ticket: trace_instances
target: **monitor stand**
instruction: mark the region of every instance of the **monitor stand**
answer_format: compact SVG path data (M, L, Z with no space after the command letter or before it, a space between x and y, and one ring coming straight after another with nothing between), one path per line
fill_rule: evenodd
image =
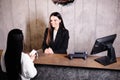
M115 60L111 60L108 56L105 56L95 59L95 61L105 66L113 63L117 62L115 58Z
M104 56L96 59L94 60L101 64L105 66L113 63L117 62L116 58L115 51L112 45L107 45L107 46L108 51L107 56Z

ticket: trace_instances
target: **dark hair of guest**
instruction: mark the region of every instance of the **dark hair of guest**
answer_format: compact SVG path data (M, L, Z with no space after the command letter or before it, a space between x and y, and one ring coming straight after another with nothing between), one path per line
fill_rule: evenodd
M7 72L8 80L21 80L20 73L21 75L21 54L23 50L23 34L21 30L19 29L15 29L11 30L8 34L7 41L7 45L5 55L5 60L6 70Z

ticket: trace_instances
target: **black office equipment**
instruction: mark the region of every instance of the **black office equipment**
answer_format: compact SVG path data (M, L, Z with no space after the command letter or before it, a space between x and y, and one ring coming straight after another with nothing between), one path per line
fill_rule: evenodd
M111 35L104 37L96 39L96 40L91 52L92 55L95 54L105 51L107 51L107 55L105 56L103 56L99 58L98 58L94 60L101 64L105 66L113 63L117 62L115 52L113 45L113 43L117 35L116 34L112 34L114 35Z
M68 54L68 58L71 60L74 58L83 58L85 60L87 57L87 52L76 52L73 54Z

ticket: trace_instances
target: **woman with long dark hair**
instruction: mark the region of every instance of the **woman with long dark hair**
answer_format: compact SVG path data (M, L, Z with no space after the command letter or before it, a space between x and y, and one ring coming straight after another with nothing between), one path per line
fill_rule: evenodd
M65 27L63 21L63 20L60 13L56 12L54 12L50 15L49 22L49 26L50 27L46 28L44 35L44 38L42 48L45 54L62 53L67 53L68 44L69 40L69 32Z
M24 39L22 31L19 29L15 29L11 30L8 34L7 43L6 51L4 51L1 57L1 67L3 72L6 72L8 79L9 80L30 80L30 78L33 78L37 73L37 71L35 67L34 66L33 62L35 58L35 55L29 56L29 55L24 53L23 51L22 53L23 49L23 39Z

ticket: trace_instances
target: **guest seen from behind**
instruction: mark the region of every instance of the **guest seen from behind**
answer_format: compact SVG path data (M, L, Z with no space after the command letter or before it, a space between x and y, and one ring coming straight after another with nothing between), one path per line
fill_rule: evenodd
M1 58L1 65L2 71L6 73L7 75L8 80L29 80L34 77L36 76L37 72L36 68L35 67L33 62L35 58L35 55L29 55L23 52L23 39L24 39L22 31L19 29L13 29L8 33L7 42L7 46L6 51L3 51Z
M60 13L56 12L54 12L50 15L49 22L49 26L50 27L46 28L44 35L44 38L42 46L43 52L46 54L48 54L61 53L59 54L63 53L67 53L68 44L69 40L69 32L65 27L63 21L63 20Z

